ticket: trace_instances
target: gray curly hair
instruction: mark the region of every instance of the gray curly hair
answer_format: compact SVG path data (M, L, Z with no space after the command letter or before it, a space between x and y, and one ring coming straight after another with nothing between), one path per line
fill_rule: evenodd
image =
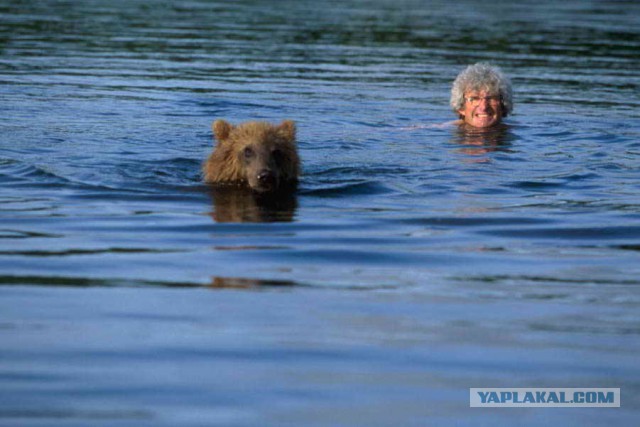
M485 91L491 93L500 95L501 99L502 115L505 117L512 112L513 108L512 89L510 80L506 77L498 67L485 63L477 63L469 66L457 76L452 86L450 104L453 110L457 112L464 107L464 98L465 92L472 91Z

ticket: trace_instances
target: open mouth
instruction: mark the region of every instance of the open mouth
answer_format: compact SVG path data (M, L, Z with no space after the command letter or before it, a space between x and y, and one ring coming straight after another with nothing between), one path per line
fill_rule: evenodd
M477 114L474 116L476 120L480 122L485 123L491 122L495 120L495 116L494 114L484 113L482 114Z

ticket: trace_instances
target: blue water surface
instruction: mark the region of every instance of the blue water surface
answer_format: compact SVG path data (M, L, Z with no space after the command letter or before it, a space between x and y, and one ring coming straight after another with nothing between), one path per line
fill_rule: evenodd
M634 1L496 2L395 0L259 1L0 1L0 385L0 425L15 426L295 426L635 425L640 412L640 183L638 169L640 162L640 5ZM219 117L231 122L296 120L303 173L297 194L277 204L264 206L242 190L223 197L201 182L200 166L213 147L211 122ZM515 109L503 128L479 135L441 124L457 118L448 106L451 82L465 66L483 60L499 66L513 81ZM470 387L620 387L621 408L507 409L469 408Z

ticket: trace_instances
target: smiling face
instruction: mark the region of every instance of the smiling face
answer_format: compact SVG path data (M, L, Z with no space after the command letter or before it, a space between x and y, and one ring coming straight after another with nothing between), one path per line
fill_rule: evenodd
M503 109L501 103L501 99L499 95L495 93L491 93L483 90L476 91L472 90L465 91L463 108L457 110L465 124L478 128L486 128L491 127L500 123L503 116Z

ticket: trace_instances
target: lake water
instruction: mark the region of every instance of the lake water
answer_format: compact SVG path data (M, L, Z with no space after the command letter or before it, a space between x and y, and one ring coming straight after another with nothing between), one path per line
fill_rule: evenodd
M0 426L351 426L636 425L640 416L640 78L640 3L629 1L504 2L384 0L297 1L66 1L0 0ZM200 165L212 148L211 122L219 117L230 121L295 119L304 173L297 196L276 206L257 206L249 194L215 198L200 180ZM516 107L505 128L482 136L434 126L456 118L447 105L452 80L467 64L490 60L513 79ZM469 387L620 387L622 408L522 409L469 408Z

